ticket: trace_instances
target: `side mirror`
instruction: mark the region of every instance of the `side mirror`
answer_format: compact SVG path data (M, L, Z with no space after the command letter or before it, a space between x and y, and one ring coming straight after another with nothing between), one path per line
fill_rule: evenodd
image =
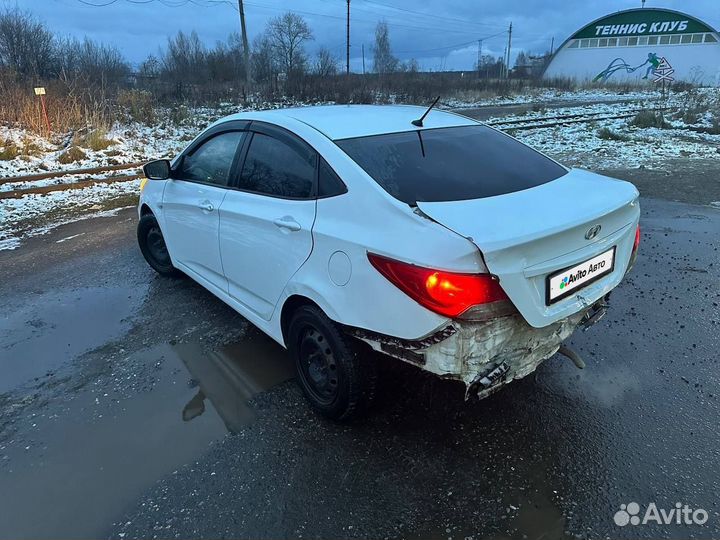
M143 166L143 172L146 178L153 180L165 180L171 177L171 172L170 161L166 159L162 159L149 162Z

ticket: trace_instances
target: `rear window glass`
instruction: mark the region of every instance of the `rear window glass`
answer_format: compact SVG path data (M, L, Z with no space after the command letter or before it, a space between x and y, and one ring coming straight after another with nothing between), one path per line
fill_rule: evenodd
M544 184L566 174L566 169L527 146L486 126L477 125L413 131L340 140L334 141L344 151L393 197L412 205L419 201L433 202L483 198L510 193Z

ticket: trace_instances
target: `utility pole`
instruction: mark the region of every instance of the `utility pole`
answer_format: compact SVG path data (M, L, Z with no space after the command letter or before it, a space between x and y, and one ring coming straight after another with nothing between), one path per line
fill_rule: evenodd
M511 49L512 37L512 21L509 26L508 40L507 51L506 74L506 78L509 78L510 68Z
M243 47L244 65L244 75L246 84L250 82L250 69L249 48L246 28L245 15L244 9L243 0L238 0L238 5L240 18L242 38Z
M362 72L364 76L365 74L365 59L364 48L364 44L361 45L362 55Z
M347 17L346 40L346 74L349 75L350 73L350 0L347 0Z
M477 63L477 67L478 79L480 79L481 66L482 56L482 46L483 40L479 38L478 43L478 50Z
M551 40L550 56L552 56L554 52L554 35Z

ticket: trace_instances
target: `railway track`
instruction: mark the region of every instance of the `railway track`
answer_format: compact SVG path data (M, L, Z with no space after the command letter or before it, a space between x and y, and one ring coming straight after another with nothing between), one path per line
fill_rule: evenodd
M603 112L553 116L545 117L522 119L504 120L500 119L484 122L488 125L501 129L512 131L545 128L577 123L586 123L607 120L624 119L631 118L640 112L648 109L636 109L632 110L628 110L618 114L609 114ZM655 111L664 111L670 109L670 107L663 107L659 108L654 108Z
M134 171L129 174L114 175L104 178L83 178L69 182L23 188L4 191L0 191L0 200L5 199L18 198L30 194L44 194L52 192L79 189L99 184L107 184L134 180L142 176L140 169L143 162L91 168L56 171L51 171L29 175L0 178L0 186L13 183L22 183L81 175L96 175L121 171ZM522 119L515 118L510 120L497 119L486 121L486 124L502 130L513 131L547 128L571 124L596 122L600 121L632 118L638 113L646 109L633 109L624 111L618 114L609 114L604 112L571 114ZM662 111L670 109L670 107L660 107L653 110Z

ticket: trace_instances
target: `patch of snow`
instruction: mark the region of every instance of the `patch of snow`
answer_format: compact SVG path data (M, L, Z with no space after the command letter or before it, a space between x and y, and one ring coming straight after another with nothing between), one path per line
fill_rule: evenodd
M85 234L84 232L82 233L80 233L66 237L63 238L56 241L55 243L63 243L69 240L76 238Z
M90 217L100 217L115 214L120 209L115 209L87 214L72 215L73 211L91 210L94 204L110 199L139 192L139 180L110 184L100 184L84 188L40 194L30 194L17 199L8 199L0 200L0 250L13 249L18 247L24 238L45 234L58 226ZM41 220L50 212L59 216L48 223L44 223L40 226L33 224L33 220Z

